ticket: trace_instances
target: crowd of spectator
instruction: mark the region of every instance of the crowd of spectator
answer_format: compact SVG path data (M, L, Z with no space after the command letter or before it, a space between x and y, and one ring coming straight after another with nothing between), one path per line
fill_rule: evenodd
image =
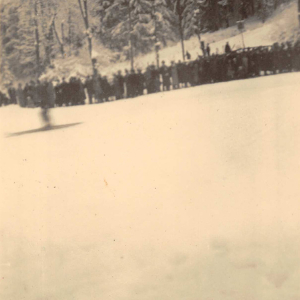
M109 80L106 76L101 76L96 69L94 74L82 80L72 76L67 82L64 78L51 81L44 80L36 82L32 80L24 86L20 83L16 89L12 84L7 88L7 93L0 92L0 105L18 104L22 107L35 107L48 105L48 107L77 105L85 104L88 98L88 104L99 103L133 97L192 86L227 81L300 70L300 40L293 45L289 42L280 44L276 43L271 46L265 46L241 49L233 51L227 42L224 54L211 54L209 46L203 51L203 55L192 61L191 56L187 51L186 55L187 61L171 62L171 65L166 65L164 60L159 68L152 64L144 70L125 70L124 74L120 71Z

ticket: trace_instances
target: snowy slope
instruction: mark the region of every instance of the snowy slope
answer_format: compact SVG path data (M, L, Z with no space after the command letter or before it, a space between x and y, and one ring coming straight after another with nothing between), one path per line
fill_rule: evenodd
M203 86L97 105L54 109L52 113L55 124L82 123L65 129L7 138L6 133L32 129L40 126L39 109L22 109L15 106L0 108L0 228L1 236L0 261L0 300L34 300L149 299L266 300L299 299L300 260L299 251L300 218L299 163L300 144L299 87L300 73L295 73Z

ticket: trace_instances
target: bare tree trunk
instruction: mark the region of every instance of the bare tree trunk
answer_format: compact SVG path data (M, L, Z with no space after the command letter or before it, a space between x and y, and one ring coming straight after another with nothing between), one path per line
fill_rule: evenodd
M63 58L65 57L64 52L64 46L59 37L57 32L55 24L55 20L54 19L52 24L55 35L60 48L61 53Z
M82 0L78 0L79 6L84 22L85 25L88 42L88 46L89 54L93 67L94 67L93 61L92 58L92 39L90 30L89 25L88 13L88 9L87 0L83 0L83 7L81 1Z
M197 35L200 47L201 49L201 35L198 33Z
M71 10L69 7L68 14L68 35L69 51L69 55L73 54L72 53L72 41L73 43L72 38L72 21Z
M40 65L40 39L39 35L38 22L37 18L38 14L37 4L37 0L36 0L34 4L34 17L35 35L35 48L36 56L37 74L37 79L40 75L41 70Z
M62 43L64 47L65 44L65 37L64 24L64 20L61 24L61 31Z
M131 69L134 69L134 56L133 49L132 32L132 24L131 11L130 2L128 5L129 24L129 32L130 38L129 36L130 50L131 67Z
M85 17L86 28L88 32L87 35L88 33L88 39L89 51L90 57L92 60L92 39L90 30L89 26L88 11L87 0L83 0L84 3Z
M52 17L49 23L47 23L47 28L46 32L44 34L44 38L45 56L46 56L45 63L46 65L50 65L51 63L51 56L53 41L54 38L53 33L53 27L54 21L56 17L56 12Z
M152 7L153 11L152 12L154 20L154 34L155 40L154 39L155 44L154 46L155 48L156 60L157 70L159 67L159 47L158 43L159 41L157 37L157 26L156 11L156 7L154 1Z
M183 61L185 61L185 56L184 41L183 26L182 21L183 23L183 12L184 10L181 4L182 4L180 0L176 0L174 4L175 4L175 6L174 8L176 13L178 17L178 27L180 36L182 52Z
M179 17L179 21L178 23L179 27L179 31L181 43L182 53L183 61L185 61L185 54L184 39L182 24L182 17L181 15L177 16Z

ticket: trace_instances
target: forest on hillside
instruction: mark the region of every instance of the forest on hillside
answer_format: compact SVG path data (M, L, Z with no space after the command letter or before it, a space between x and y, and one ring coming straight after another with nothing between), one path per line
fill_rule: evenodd
M77 55L82 47L87 47L91 64L95 63L92 57L93 42L100 43L117 55L117 59L125 58L131 61L133 66L134 57L167 46L170 41L182 41L196 35L201 42L201 33L209 31L216 31L222 28L235 25L238 20L243 20L256 14L264 22L280 4L289 0L71 0L67 1L53 0L2 0L0 21L1 45L1 80L6 81L40 75L48 68L52 66L53 60L57 57L65 57Z

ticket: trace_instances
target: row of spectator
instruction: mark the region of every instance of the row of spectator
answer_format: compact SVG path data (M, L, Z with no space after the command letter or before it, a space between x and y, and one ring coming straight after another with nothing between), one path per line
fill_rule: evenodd
M125 70L124 75L120 70L110 81L106 76L102 76L97 72L92 76L88 76L83 82L80 78L72 77L67 81L65 79L52 81L31 81L24 86L19 84L17 90L12 86L8 87L7 95L0 93L0 105L18 104L22 107L48 106L49 107L85 104L86 98L90 104L135 97L148 94L191 86L253 77L270 74L295 71L300 71L300 40L294 44L286 43L280 45L276 43L272 46L266 46L247 48L231 51L229 44L227 43L224 54L211 54L207 51L195 60L190 60L191 56L187 54L188 62L173 62L167 66L163 60L162 65L158 68L153 64L148 66L143 73L141 69L129 71Z

